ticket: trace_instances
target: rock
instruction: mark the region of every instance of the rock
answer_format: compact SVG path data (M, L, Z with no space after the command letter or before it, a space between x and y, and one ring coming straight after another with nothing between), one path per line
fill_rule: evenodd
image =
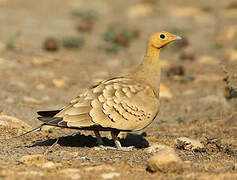
M43 48L48 51L57 51L59 48L59 44L57 39L53 37L48 37L50 38L46 38L43 45Z
M98 166L93 166L85 167L84 170L87 171L105 171L106 170L111 171L115 171L115 168L110 165L96 165Z
M90 33L92 31L93 27L93 25L94 23L88 20L84 20L80 22L76 27L77 31L81 32L85 32Z
M208 65L218 64L219 60L218 61L215 57L209 56L202 56L200 57L199 57L198 61L200 62L198 63L205 64L210 64Z
M45 156L42 154L37 154L33 155L26 155L20 158L19 161L21 163L27 165L31 165L35 164L36 165L45 163Z
M176 146L179 150L180 149L194 151L203 151L204 149L204 145L198 140L193 139L185 137L181 137L179 138L178 138L175 140Z
M32 129L32 127L26 123L21 120L18 119L14 117L5 115L0 115L0 126L6 126L12 128L19 128L23 129L28 130Z
M166 145L160 144L154 144L149 147L147 148L146 149L145 151L148 153L156 153L160 151L164 150L168 152L174 152L174 149Z
M55 168L56 166L56 164L50 161L48 162L47 162L43 164L42 165L41 167L45 169Z
M66 78L56 78L58 79L53 79L53 81L52 82L55 87L60 88L66 87L67 81L66 83Z
M41 126L41 131L43 131L49 133L54 132L52 131L58 127L54 126L50 126L46 125L42 127Z
M215 40L216 40L217 43L222 44L223 44L223 42L227 43L231 41L234 41L237 36L237 27L236 25L232 25L224 28L222 28L224 29L220 31L217 36Z
M195 20L201 20L199 21L203 20L203 22L204 22L208 21L212 19L212 16L208 13L205 12L198 8L192 7L176 6L172 5L174 6L170 7L170 11L173 15L174 16L178 16L186 18L195 18Z
M100 176L102 176L102 178L107 179L112 179L120 176L120 173L114 172L110 173L104 173Z
M45 85L41 83L42 84L38 84L36 87L36 89L40 90L44 90L45 89Z
M25 97L24 95L23 100L25 103L34 104L38 104L36 105L41 104L41 101L38 100L32 97L26 96Z
M188 47L184 49L181 53L179 58L182 60L190 60L191 61L195 60L196 56L195 58L195 54L192 48Z
M224 78L216 74L209 74L207 75L200 75L196 76L194 81L195 83L206 82L213 82L220 81Z
M237 50L232 48L230 49L226 49L225 51L225 55L226 59L230 61L237 62Z
M32 64L36 66L40 66L47 65L50 63L54 62L56 60L54 59L43 57L34 57L32 60Z
M183 163L182 161L175 152L171 152L163 150L162 150L157 153L157 154L153 156L149 159L148 158L147 166L147 170L151 171L152 172L156 172L158 171L166 173L173 172L179 172L183 171Z
M176 75L181 76L185 74L185 70L183 66L181 65L174 65L170 67L167 71L168 76L172 76Z
M135 5L129 8L128 11L128 17L132 19L135 18L147 16L151 13L152 13L153 9L153 8L150 4L146 3L142 3Z
M68 169L64 169L59 172L61 174L62 174L67 178L69 178L73 180L80 179L81 178L80 171L79 169L69 168Z
M160 84L160 98L165 98L170 99L174 96L173 95L169 89L169 88L162 84Z

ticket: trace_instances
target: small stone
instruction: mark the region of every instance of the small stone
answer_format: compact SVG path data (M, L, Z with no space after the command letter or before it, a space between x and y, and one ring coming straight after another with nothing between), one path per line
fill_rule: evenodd
M176 75L181 76L185 74L185 70L183 66L181 65L173 65L175 66L171 66L168 70L167 72L168 76L172 76Z
M48 58L44 57L34 57L32 60L32 64L37 66L41 66L46 65L55 61L55 59Z
M204 149L204 145L198 140L193 139L185 137L181 137L179 138L178 138L175 140L176 146L179 150L180 149L195 151L203 151Z
M58 127L54 126L50 126L46 125L42 127L41 126L41 131L48 133L54 132L53 131L54 129Z
M56 78L58 79L53 79L53 81L52 81L54 86L58 88L62 88L66 86L66 79L64 78Z
M26 165L41 164L45 163L45 158L43 154L37 154L33 155L26 155L20 158L19 161L21 163Z
M129 8L128 13L128 17L132 19L133 18L135 18L147 16L151 13L152 13L153 9L153 8L150 4L146 3L141 3L139 4L138 4Z
M81 178L80 171L79 169L69 168L68 169L64 169L60 171L60 174L62 174L67 178L69 178L73 180L80 179Z
M146 148L146 152L149 153L156 153L160 151L164 150L168 152L174 152L174 149L166 145L160 144L154 144L150 146L151 147Z
M169 88L162 84L160 84L160 98L165 98L170 99L174 96L173 95L169 89Z
M228 61L232 61L235 62L233 61L237 62L237 50L233 49L229 49L225 50L225 55L226 59L230 60Z
M36 87L36 89L40 90L44 90L45 89L45 85L43 84L38 84Z
M151 171L152 172L156 172L158 171L166 173L171 172L179 172L183 171L183 163L182 161L175 152L171 152L163 150L161 151L160 151L155 155L148 159L147 166L147 170Z
M76 29L80 32L87 32L88 33L92 31L93 27L93 22L86 20L88 21L84 20L80 22L76 27Z
M20 128L28 130L32 129L32 127L23 121L11 116L3 115L1 115L0 118L0 126L7 126L11 128Z
M179 58L182 60L188 60L192 61L195 60L196 56L195 58L195 54L192 48L187 47L187 48L184 49L181 53Z
M56 164L50 161L49 162L45 162L47 163L42 164L42 168L46 169L55 168L56 166Z
M102 178L107 179L112 179L116 177L119 177L120 175L120 173L114 172L110 173L104 173L100 176L102 176Z
M34 104L41 104L41 101L38 100L32 97L26 96L23 98L23 100L25 103Z
M115 171L115 168L109 165L96 165L98 166L93 166L85 167L84 170L87 171L105 171L106 170L111 171Z
M218 64L219 60L214 57L210 56L202 56L200 57L199 57L198 61L200 62L198 63L204 64L208 64L213 65L214 64Z
M57 39L52 37L48 37L50 38L46 38L44 44L43 43L43 48L48 51L57 51L59 48L59 44Z

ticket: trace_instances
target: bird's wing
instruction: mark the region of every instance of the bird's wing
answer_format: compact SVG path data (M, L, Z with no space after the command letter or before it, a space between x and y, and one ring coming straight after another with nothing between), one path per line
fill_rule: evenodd
M102 82L98 85L92 88L87 90L79 96L73 100L72 100L70 104L57 114L53 117L61 118L61 121L57 122L60 124L67 127L78 127L78 128L94 126L98 125L107 128L111 128L128 131L132 131L142 129L151 123L157 114L159 107L159 103L158 99L150 86L137 82L135 80L127 78L116 78L108 80Z

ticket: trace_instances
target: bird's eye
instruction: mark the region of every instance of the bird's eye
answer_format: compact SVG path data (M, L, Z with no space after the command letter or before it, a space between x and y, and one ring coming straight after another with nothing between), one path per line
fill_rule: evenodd
M166 36L164 34L160 34L160 38L163 39L165 39Z

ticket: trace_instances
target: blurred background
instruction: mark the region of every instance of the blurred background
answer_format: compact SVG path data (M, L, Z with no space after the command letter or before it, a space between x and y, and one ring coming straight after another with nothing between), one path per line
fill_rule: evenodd
M190 120L209 119L219 117L227 109L228 111L235 108L234 100L236 83L237 45L237 2L232 0L219 1L213 0L201 0L197 1L185 0L143 0L115 1L103 0L99 1L87 0L42 0L38 1L28 0L0 0L0 7L0 112L17 117L32 125L38 124L35 111L45 109L53 109L60 108L79 93L81 89L112 76L126 74L139 65L144 55L149 35L158 31L167 31L182 36L183 40L170 45L163 50L161 56L162 61L161 114L154 125L164 122L181 122Z
M60 179L64 173L68 179L98 179L104 171L113 173L109 177L120 179L214 179L236 179L237 166L236 162L237 152L237 100L237 0L116 0L0 0L0 145L0 177L12 179ZM138 66L144 57L149 36L157 31L165 31L182 36L183 40L175 42L164 48L161 53L161 68L162 66L160 97L161 107L159 115L150 126L135 134L120 133L121 143L126 146L135 146L133 152L105 151L98 148L93 132L83 131L76 135L77 131L65 129L54 129L46 127L39 132L17 138L8 139L24 132L40 124L36 117L36 111L59 109L80 93L81 89L86 88L106 78L121 76L130 72ZM147 160L152 156L152 152L161 149L174 150L183 161L184 173L161 173L151 174L146 171ZM40 166L41 159L37 159L31 166L18 163L21 156L31 154L40 154L40 158L44 158L48 161ZM176 139L182 137L194 138L195 146L205 148L191 149L187 149L190 143L177 144ZM114 146L109 133L104 132L103 139L109 145ZM23 146L39 142L34 146ZM59 136L61 140L54 144Z

